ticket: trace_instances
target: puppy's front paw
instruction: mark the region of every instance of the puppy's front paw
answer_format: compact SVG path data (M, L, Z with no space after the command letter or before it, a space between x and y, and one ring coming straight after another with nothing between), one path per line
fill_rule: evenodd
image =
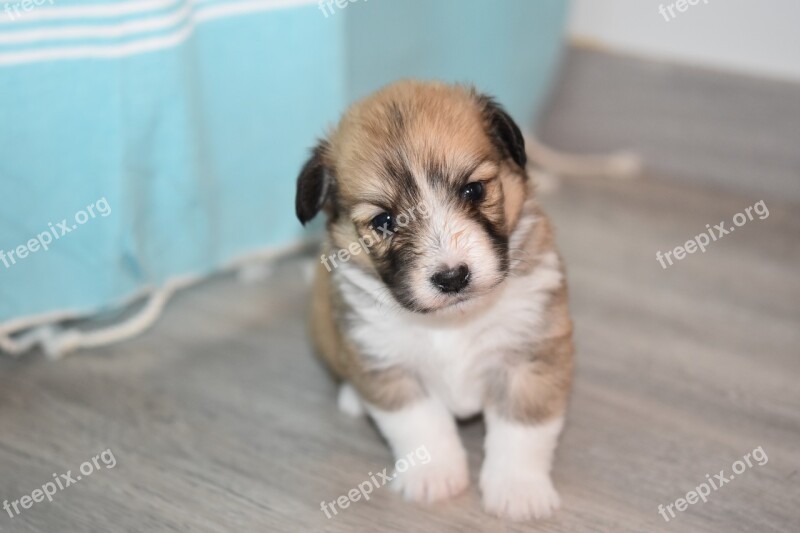
M406 499L422 503L431 503L450 498L459 494L465 490L469 484L469 478L466 454L463 450L458 450L446 455L431 456L431 461L426 464L418 464L409 466L407 470L403 472L398 471L392 481L392 487L403 495Z
M480 485L483 496L483 503L486 511L499 517L518 521L548 518L560 505L560 499L553 485L549 474L540 472L528 472L516 470L512 468L501 468L485 465L481 473Z

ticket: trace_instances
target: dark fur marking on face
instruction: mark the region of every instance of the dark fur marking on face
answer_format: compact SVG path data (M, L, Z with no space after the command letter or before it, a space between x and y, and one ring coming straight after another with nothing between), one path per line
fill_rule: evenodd
M381 278L398 302L405 307L416 312L423 311L415 301L413 289L408 283L408 279L405 274L413 270L418 254L414 249L413 244L409 238L404 239L395 237L382 258L376 258L376 267Z
M505 274L509 269L508 246L508 236L501 230L505 225L504 218L497 222L493 222L479 210L475 209L471 211L472 216L477 220L489 237L492 243L493 248L500 261L500 271Z
M426 178L432 189L440 189L446 185L446 177L444 165L433 154L429 154L426 158L426 169L425 167Z
M426 177L432 189L442 189L448 187L453 196L458 196L462 188L469 183L476 170L483 164L492 160L488 157L481 157L467 167L462 169L451 170L446 168L442 162L432 155L429 155L426 159Z
M398 185L391 188L393 197L392 201L394 208L391 212L399 211L401 205L405 204L416 205L421 197L419 188L411 171L406 164L404 156L399 149L384 160L383 166L385 170L384 178L394 182Z

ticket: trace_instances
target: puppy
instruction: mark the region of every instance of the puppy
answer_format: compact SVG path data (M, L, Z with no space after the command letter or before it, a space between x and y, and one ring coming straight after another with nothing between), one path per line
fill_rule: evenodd
M432 461L408 469L394 480L407 499L430 502L454 496L469 486L467 455L459 438L455 419L483 413L488 428L480 484L486 511L515 520L547 517L560 503L549 474L562 425L573 373L573 344L564 273L549 221L537 204L526 171L526 155L522 133L508 114L490 98L468 87L406 81L389 86L353 106L314 151L297 179L296 215L304 225L322 210L327 215L327 234L313 292L312 329L315 347L334 374L341 379L340 406L353 414L365 407L398 459L425 445Z

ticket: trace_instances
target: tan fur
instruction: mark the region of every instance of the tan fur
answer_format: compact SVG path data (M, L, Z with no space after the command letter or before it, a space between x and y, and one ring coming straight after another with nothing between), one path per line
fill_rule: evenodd
M463 158L478 155L489 157L493 152L492 146L486 142L482 120L474 101L474 96L469 89L440 84L407 81L391 85L352 107L345 116L336 130L330 137L332 159L335 163L335 174L349 178L340 185L339 192L345 201L354 202L359 199L390 193L385 183L375 179L383 170L378 164L386 154L400 149L416 175L424 175L425 159L428 155L444 156L446 166L455 167L465 162ZM401 114L407 141L404 146L397 146L395 109Z
M528 424L541 423L563 416L566 408L573 377L573 358L572 323L568 311L566 286L562 286L552 297L544 319L547 326L542 336L528 352L507 354L507 366L499 368L488 377L486 400L487 407L494 409L503 417Z

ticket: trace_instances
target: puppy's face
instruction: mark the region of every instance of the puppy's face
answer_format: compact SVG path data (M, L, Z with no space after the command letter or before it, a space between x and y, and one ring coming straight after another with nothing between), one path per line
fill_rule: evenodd
M298 178L297 214L303 224L324 208L334 252L340 249L359 250L348 260L382 281L399 304L410 310L423 313L439 310L489 292L506 277L509 266L509 236L516 223L527 191L524 144L518 127L494 101L465 87L410 82L403 82L390 86L352 107L329 138L319 144Z

